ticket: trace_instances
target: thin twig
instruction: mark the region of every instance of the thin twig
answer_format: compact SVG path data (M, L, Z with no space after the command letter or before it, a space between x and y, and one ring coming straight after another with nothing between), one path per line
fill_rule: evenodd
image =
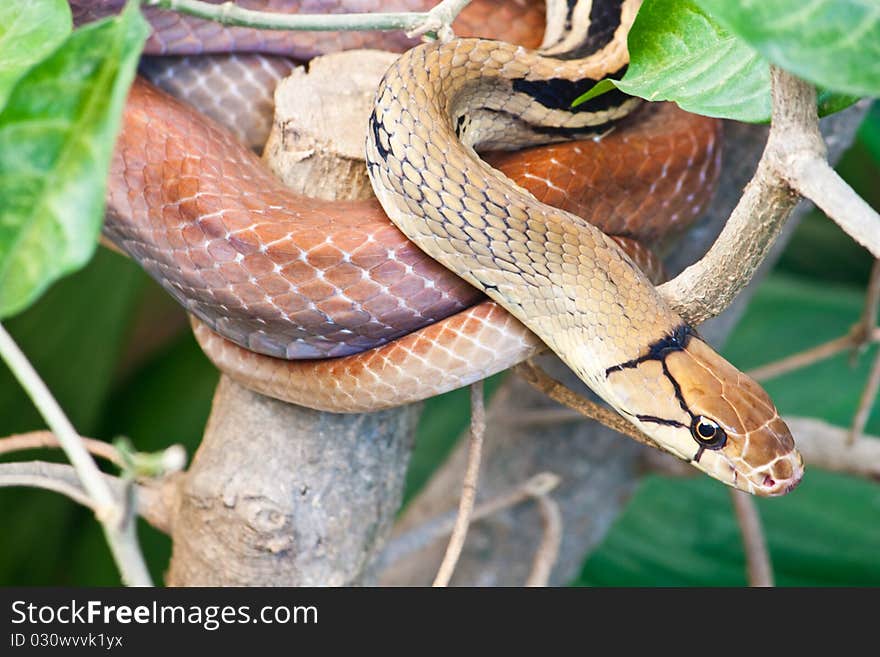
M558 505L552 498L546 495L537 497L543 524L543 535L534 557L531 571L525 583L525 587L546 587L558 556L562 538L563 524L562 515Z
M485 407L482 381L471 384L471 425L467 464L464 477L457 518L443 560L433 583L434 587L446 587L450 581L464 544L473 511L481 461L483 441L485 430Z
M746 560L749 586L756 587L770 587L774 586L773 572L759 515L753 498L748 494L738 490L730 489L730 493L738 523L742 534Z
M751 370L747 373L756 380L761 381L774 378L831 357L852 348L854 356L873 343L880 341L880 330L877 326L877 312L880 301L880 260L875 260L867 288L864 309L859 321L851 327L847 334Z
M34 431L23 434L12 435L4 438L0 438L0 455L29 449L50 448L61 448L61 444L53 433L49 431ZM122 457L116 448L112 445L103 441L84 437L79 437L89 453L111 462L121 468L125 467Z
M45 489L63 494L79 504L94 510L94 502L84 489L75 469L67 464L38 461L0 463L0 487L25 486ZM156 482L147 482L136 486L135 504L137 513L155 527L166 533L170 532L170 514L169 503L177 483L173 476ZM102 477L115 494L121 497L127 484L122 478L102 473Z
M83 489L72 467L62 464L56 464L38 461L0 464L0 487L28 487L45 489L62 494L79 504L95 512L95 503Z
M880 306L880 259L875 259L872 266L866 290L863 310L860 320L853 329L855 335L860 341L853 353L853 357L858 356L870 344L878 339L877 320L878 306Z
M457 517L457 512L451 512L428 520L392 539L380 556L376 569L382 571L392 564L447 536L453 531ZM548 494L559 484L560 478L553 473L545 472L534 476L511 490L481 503L474 508L471 518L471 524L529 500Z
M294 14L258 11L241 8L230 2L214 4L197 0L141 0L144 6L162 8L227 25L269 30L325 31L403 30L414 36L431 32L445 39L449 37L453 20L471 0L445 0L427 12L402 12L338 14Z
M790 185L803 196L811 200L847 233L850 237L863 246L876 258L880 258L880 215L867 204L839 175L831 166L824 157L806 155L789 158L788 165L780 171Z
M539 366L532 361L527 361L514 367L514 372L535 388L543 392L556 401L576 411L585 417L596 420L600 423L641 443L657 448L662 449L655 441L640 431L633 425L615 412L587 399L571 390L551 377Z
M862 436L878 393L880 389L880 349L875 356L865 387L862 392L858 406L853 418L853 422L848 437L847 444L852 445Z
M768 380L826 359L853 347L857 343L852 334L847 334L824 343L781 359L750 370L746 373L757 381Z
M138 545L135 533L135 524L132 519L124 516L122 510L98 468L81 441L79 436L42 380L6 330L0 324L0 355L24 389L56 437L78 475L86 492L92 501L96 518L100 522L123 581L128 585L151 586L151 579Z

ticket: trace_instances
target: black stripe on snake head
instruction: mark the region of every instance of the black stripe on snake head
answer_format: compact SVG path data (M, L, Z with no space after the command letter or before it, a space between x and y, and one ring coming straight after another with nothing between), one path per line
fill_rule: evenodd
M612 373L620 370L637 367L641 363L653 360L662 362L668 354L677 351L681 351L686 348L692 337L697 337L696 331L687 324L680 324L668 334L649 345L647 354L623 363L606 368L606 377Z

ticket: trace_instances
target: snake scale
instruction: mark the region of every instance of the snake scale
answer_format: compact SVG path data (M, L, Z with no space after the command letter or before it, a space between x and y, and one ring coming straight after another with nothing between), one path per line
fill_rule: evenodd
M404 403L475 381L549 348L610 405L666 449L727 484L760 495L782 495L799 483L804 467L787 428L764 390L717 354L667 306L625 248L641 262L651 262L637 228L663 219L680 228L702 211L717 171L717 123L665 107L656 110L616 92L600 96L573 110L570 101L604 76L621 76L628 62L626 37L640 0L550 2L547 33L539 50L481 37L413 46L385 73L367 129L366 164L379 203L399 231L380 218L376 202L327 203L287 193L229 133L141 80L132 89L112 169L105 235L138 261L193 313L195 333L207 354L222 370L260 392L324 410L363 411ZM158 28L151 39L154 52L169 52L174 42L192 53L206 48L189 35L208 28L165 14L153 23L174 23L169 39ZM277 35L261 42L254 35L213 27L222 45L270 53L289 52ZM610 166L597 165L591 193L567 194L564 190L607 150L631 166L609 175ZM488 157L497 170L475 153L571 140L583 140ZM543 160L569 174L562 184L532 163ZM95 2L71 0L81 17L106 10ZM294 46L309 57L320 44L313 35ZM271 0L275 10L297 4Z

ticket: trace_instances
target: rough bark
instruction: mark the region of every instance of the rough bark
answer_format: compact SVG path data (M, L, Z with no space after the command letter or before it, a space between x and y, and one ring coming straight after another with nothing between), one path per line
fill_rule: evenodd
M276 113L272 129L264 150L263 159L281 180L294 191L328 200L355 200L371 198L373 193L364 162L364 140L378 80L399 55L390 52L354 50L311 60L308 69L298 68L275 89Z
M202 444L179 487L178 505L172 527L174 551L166 583L176 586L281 586L351 585L364 583L362 572L389 532L399 504L418 411L418 405L369 414L341 415L313 411L264 397L223 378L215 394L215 402Z

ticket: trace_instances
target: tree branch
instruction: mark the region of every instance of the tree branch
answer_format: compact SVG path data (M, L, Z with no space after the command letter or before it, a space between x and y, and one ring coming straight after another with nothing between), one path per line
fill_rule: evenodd
M427 12L403 12L348 14L295 14L258 11L241 8L230 2L215 4L198 0L142 0L143 6L166 9L227 25L269 30L332 31L401 30L408 32L408 36L417 36L428 33L435 33L444 41L452 36L451 25L455 18L471 0L445 0Z
M434 542L448 535L453 531L458 514L453 512L428 520L393 539L386 547L376 565L380 571L391 566L397 561L428 546ZM553 473L545 472L534 476L509 491L500 494L476 506L471 516L471 524L529 500L548 495L560 482L560 478Z
M55 435L49 431L35 431L22 434L13 435L0 439L0 455L29 449L50 448L62 448L61 444ZM84 437L79 438L89 453L104 459L121 468L125 467L122 457L118 450L112 445L103 441Z
M95 507L94 501L86 492L75 469L67 464L52 463L39 461L0 463L0 487L22 486L40 488L57 492L94 511ZM175 486L174 477L154 483L135 485L135 512L155 527L168 534L171 516L168 502ZM121 478L101 473L106 485L113 490L115 495L122 497L131 483Z
M746 373L757 381L762 381L774 378L831 357L839 353L856 346L861 341L849 333L798 353L794 354L750 370Z
M864 349L873 341L880 340L880 331L877 327L877 315L880 304L880 259L875 259L873 263L867 286L863 310L856 333L862 339L858 350Z
M483 381L471 384L471 425L467 467L465 473L456 521L443 560L433 583L435 587L446 587L451 578L465 541L475 502L486 422L483 387Z
M854 415L852 424L847 442L850 445L854 444L862 435L870 415L877 396L878 390L880 390L880 350L874 358L865 387L862 392L857 409Z
M15 487L19 486L39 488L59 493L66 496L75 502L95 512L96 508L95 502L84 490L75 470L70 465L50 463L39 461L0 464L0 487Z
M533 560L532 569L525 583L525 587L547 587L552 569L557 559L562 539L563 524L562 515L558 504L550 497L546 495L536 497L543 522L543 532L541 541L537 549Z
M852 199L859 199L844 182L822 185L814 181L818 171L833 172L826 160L826 148L818 129L815 88L781 69L771 66L772 122L766 146L756 171L715 243L701 259L670 281L660 286L659 290L673 308L690 323L697 324L717 315L727 307L748 283L769 252L782 227L803 194L835 217L846 215L840 224L843 229L873 252L880 251L880 218L861 200L861 205Z
M857 242L863 246L876 258L880 258L880 216L839 175L824 158L809 152L804 152L788 158L787 166L779 172L791 186L803 196L811 200Z

